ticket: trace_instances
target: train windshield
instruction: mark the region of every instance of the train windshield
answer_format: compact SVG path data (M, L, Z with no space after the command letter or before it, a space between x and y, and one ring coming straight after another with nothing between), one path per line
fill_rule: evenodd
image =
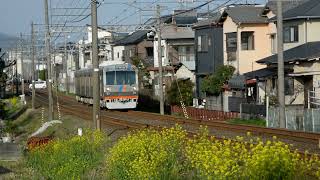
M135 71L109 71L111 72L106 72L106 85L132 85L136 83L136 78Z

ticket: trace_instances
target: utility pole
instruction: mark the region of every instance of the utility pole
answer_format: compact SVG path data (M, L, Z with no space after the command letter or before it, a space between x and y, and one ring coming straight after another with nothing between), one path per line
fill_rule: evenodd
M160 114L163 115L164 115L164 102L163 85L163 79L162 62L162 56L161 33L161 12L160 5L157 5L157 13L158 29L157 35L158 33L158 54L159 72L159 91L160 109Z
M93 88L93 119L95 127L97 130L101 130L100 117L100 91L99 72L98 52L98 37L97 18L97 0L91 0L91 14L92 34L92 60L93 70L92 74Z
M16 87L16 96L20 95L19 94L19 89L18 74L18 69L17 71L18 67L18 45L16 45L15 52L15 64L16 62L15 67L15 73L16 79L15 77Z
M69 86L68 71L68 61L67 46L67 36L65 32L64 34L64 64L63 62L65 77L65 86L66 94L68 94L69 90Z
M44 0L45 16L45 25L46 29L45 42L46 53L47 63L47 81L48 97L49 101L47 102L49 103L48 108L48 121L52 121L53 117L53 104L52 93L52 89L51 64L50 46L50 39L49 24L48 5L48 0Z
M284 68L283 49L283 23L282 4L282 0L278 0L277 3L277 32L278 38L277 36L278 44L278 91L279 110L279 114L280 128L286 128L286 124L285 105L284 84Z
M53 54L54 68L54 76L55 88L55 92L58 93L58 83L59 85L57 76L56 61L56 48L57 50L56 45L55 43Z
M32 40L31 38L32 44L32 108L34 111L35 107L35 40L34 25L32 21L31 26L31 32Z
M20 42L21 50L20 54L21 62L21 84L22 96L22 100L24 103L24 98L25 94L24 89L24 66L23 64L24 54L23 50L24 52L23 41L23 36L21 32L20 34Z

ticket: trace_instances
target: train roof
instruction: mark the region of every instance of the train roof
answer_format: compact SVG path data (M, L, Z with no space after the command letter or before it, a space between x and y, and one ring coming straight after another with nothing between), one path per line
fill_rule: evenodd
M99 67L103 67L112 65L125 64L125 62L123 61L103 61L99 66Z
M102 68L107 71L136 71L136 67L133 65L129 63L124 63L126 64L116 64L105 66L100 66L100 68Z
M105 62L99 65L99 69L103 69L107 71L135 71L138 69L135 66L129 63L113 61L109 63ZM90 74L92 72L93 68L91 66L90 68L86 68L78 70L76 73L86 73Z

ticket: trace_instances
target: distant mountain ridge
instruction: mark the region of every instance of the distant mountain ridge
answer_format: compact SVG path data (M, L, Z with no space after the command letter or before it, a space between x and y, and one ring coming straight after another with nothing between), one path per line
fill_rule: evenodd
M17 42L18 38L10 35L8 35L4 33L1 33L0 31L0 48L4 49L8 49L15 46L16 42Z

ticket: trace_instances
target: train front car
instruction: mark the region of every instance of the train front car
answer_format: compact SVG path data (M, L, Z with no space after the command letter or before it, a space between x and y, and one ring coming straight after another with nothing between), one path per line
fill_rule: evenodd
M103 106L109 109L134 109L137 107L138 99L138 71L136 67L128 63L124 64L118 64L103 66L99 68L102 68L103 90Z

